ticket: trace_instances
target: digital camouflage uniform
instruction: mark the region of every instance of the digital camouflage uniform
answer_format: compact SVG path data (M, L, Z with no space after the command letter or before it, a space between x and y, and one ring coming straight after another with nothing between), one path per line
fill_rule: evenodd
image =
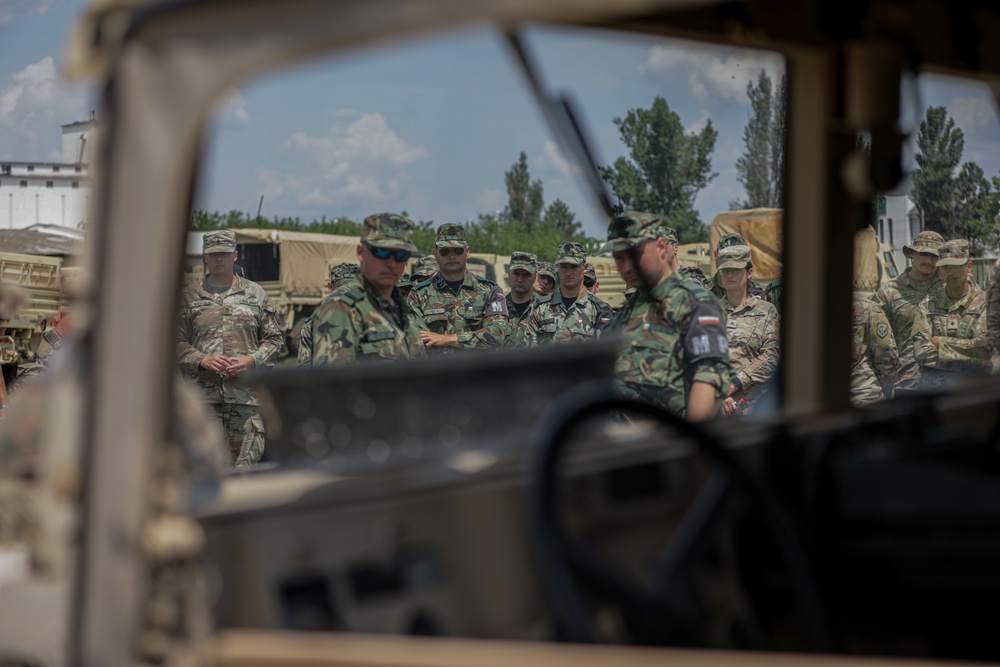
M529 345L586 341L599 336L613 319L614 312L610 305L587 291L586 287L581 283L579 294L571 306L567 306L560 289L554 290L550 295L540 296L527 328L526 337ZM586 262L586 251L580 243L567 242L560 245L556 264L569 264L578 266Z
M733 370L732 383L737 389L730 397L737 403L742 414L750 412L759 399L769 388L768 382L776 372L780 355L779 322L778 310L771 304L747 294L738 306L732 306L727 298L721 302L725 313L730 362ZM726 247L719 254L720 264L718 269L733 268L746 268L751 262L751 249L747 246L737 246Z
M390 301L366 282L363 274L359 273L356 277L341 285L323 299L313 315L312 329L313 345L312 365L344 362L389 360L422 356L424 352L417 320L397 287L393 288ZM413 223L405 216L389 213L371 215L364 220L361 241L372 247L413 252L417 248L412 242Z
M870 299L882 309L889 321L898 351L900 367L896 376L895 392L911 392L920 388L921 367L914 354L914 322L920 311L920 305L930 293L943 289L942 282L936 274L924 281L918 281L912 277L910 269L881 286ZM939 233L931 231L923 231L915 237L912 245L904 245L904 252L939 254L939 247L945 242Z
M897 372L899 368L899 357L889 320L879 306L867 298L860 296L854 299L852 314L852 358L850 395L852 406L861 407L875 404L893 396Z
M274 309L270 306L265 292L259 285L235 275L231 287L224 293L214 294L206 290L204 283L190 283L182 294L182 309L178 338L178 362L182 373L200 387L221 420L236 468L250 467L260 459L264 449L264 426L252 388L239 377L232 377L202 368L199 364L207 355L252 356L257 368L267 366L283 349L283 334ZM235 252L235 233L225 230L206 233L204 237L204 252Z
M724 248L732 246L749 246L746 240L738 234L729 233L722 236L718 242L716 252L720 253ZM723 301L727 299L726 291L720 282L720 277L717 270L715 275L711 280L711 284L710 291L718 298ZM759 299L765 299L764 289L759 284L752 280L748 281L747 290L749 294Z
M930 293L921 303L922 318L915 319L915 336L914 343L916 359L922 364L920 390L932 390L948 386L963 374L990 373L992 363L991 344L987 329L987 293L970 285L965 294L957 298L950 297L944 288ZM951 240L940 246L937 266L962 266L969 262L968 242L964 240ZM941 337L936 348L930 340L934 337Z
M508 348L524 347L528 345L526 334L533 313L538 304L537 299L533 292L528 308L522 316L518 317L512 297L512 293L508 293L505 299L509 317L509 332L503 347ZM536 275L538 262L535 254L521 252L512 253L508 271L520 269Z
M505 297L498 285L467 270L465 276L457 292L453 291L440 272L433 278L415 285L409 296L409 302L428 331L439 334L457 334L460 349L496 349L503 346L509 331L509 320ZM468 247L464 228L457 224L444 224L438 228L435 243L437 248ZM434 348L435 353L446 354L457 351L452 347Z
M684 281L678 273L672 273L649 291L639 290L617 314L610 328L622 329L623 347L615 365L616 387L621 395L658 405L682 417L686 415L688 398L693 382L702 382L712 386L719 400L726 395L731 377L725 319L717 299L695 283ZM609 226L608 240L600 252L619 252L659 236L659 219L651 214L628 212L614 218Z
M312 329L313 313L304 319L300 328L300 337L297 358L297 366L307 366L311 365L313 346ZM357 263L343 262L342 263L330 266L330 291L352 280L358 274L359 268Z

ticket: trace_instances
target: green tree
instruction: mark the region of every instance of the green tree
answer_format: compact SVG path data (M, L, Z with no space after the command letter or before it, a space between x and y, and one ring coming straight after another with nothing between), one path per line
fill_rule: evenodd
M540 180L531 181L525 152L521 151L518 161L505 173L504 178L508 196L508 203L503 213L503 218L508 221L521 221L530 227L539 222L544 204L543 199L543 186Z
M1000 191L994 188L997 181L995 176L992 183L986 179L984 171L975 163L968 162L963 164L955 180L952 227L954 235L969 239L973 255L981 255L986 251L996 249L998 241L998 230L997 217L1000 212Z
M685 134L679 116L670 109L664 98L657 96L649 109L631 109L624 118L616 117L613 121L630 153L628 157L620 157L610 166L601 166L599 171L618 199L620 208L640 210L660 214L666 223L677 230L682 244L707 240L707 231L694 208L694 201L698 193L718 174L712 171L711 159L718 133L710 120L700 132Z
M914 173L911 198L919 211L923 214L924 224L927 229L936 231L948 238L955 236L955 209L954 205L956 170L961 162L964 145L964 133L958 128L943 106L928 108L925 118L920 125L917 138L918 153L916 157L918 168Z
M543 218L543 222L547 225L551 225L559 229L563 236L564 240L572 240L580 235L581 225L576 219L575 214L570 210L568 205L563 200L556 198L545 210Z
M765 71L761 69L756 83L747 82L747 96L751 104L752 115L745 126L743 134L744 152L736 161L737 177L747 195L745 199L730 201L730 209L739 209L765 207L776 208L783 206L785 111L787 92L787 78L783 74L776 91L772 89L772 81Z

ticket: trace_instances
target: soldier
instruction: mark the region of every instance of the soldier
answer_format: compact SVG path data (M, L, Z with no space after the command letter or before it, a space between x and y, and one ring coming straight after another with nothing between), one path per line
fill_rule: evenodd
M538 262L537 273L534 289L539 296L544 296L550 294L555 290L557 282L557 275L555 267L551 262Z
M433 279L415 286L408 299L425 325L421 337L426 347L445 353L460 349L496 349L502 347L509 330L508 312L504 295L496 283L467 272L467 258L470 250L464 227L458 224L443 224L438 228L435 243L434 255L439 265L439 272Z
M386 360L423 356L418 319L400 293L397 284L404 271L406 262L417 247L412 243L413 223L403 215L383 213L365 217L357 254L360 266L358 276L341 285L323 299L314 313L312 326L313 348L312 365L367 360Z
M584 341L599 336L610 322L614 314L613 309L608 304L589 292L583 284L584 273L587 267L586 252L581 243L565 242L559 246L556 264L559 275L559 289L546 296L540 297L529 322L526 336L530 345Z
M310 366L312 362L313 341L312 336L312 329L313 313L304 319L300 328L300 336L297 357L297 366ZM330 266L330 279L327 285L328 293L333 291L341 285L351 281L359 273L359 265L355 263L343 262L342 263Z
M719 277L727 295L722 304L727 320L727 337L733 374L723 405L723 414L729 417L749 413L769 387L768 383L777 369L780 350L779 341L779 321L777 309L771 304L755 297L748 292L747 285L753 275L751 247L737 245L724 248L719 252Z
M510 331L503 347L522 347L526 345L525 335L537 301L534 296L533 287L536 278L537 258L534 254L522 252L514 252L511 256L508 272L508 277L511 287L510 293L506 297L506 304L510 320Z
M920 390L932 390L952 384L962 373L988 373L991 368L990 341L987 332L986 293L970 284L969 277L972 266L967 240L949 240L938 248L937 270L944 284L944 289L932 291L921 303L922 315L915 318L914 350L917 361L922 364Z
M692 421L701 421L713 417L730 384L730 368L725 320L718 299L696 284L682 279L673 269L668 255L667 242L660 230L660 219L652 214L630 211L612 219L608 231L608 241L600 251L613 253L619 273L629 286L637 289L636 295L618 313L612 326L620 322L624 337L623 347L615 366L617 388L622 395L653 403Z
M993 354L992 363L992 370L993 374L1000 372L1000 327L1000 258L994 264L988 277L986 294L987 306L987 333Z
M252 388L241 381L241 376L251 369L268 366L283 348L283 335L274 309L269 305L266 293L259 285L234 274L233 267L237 257L235 233L228 230L206 232L203 241L203 252L207 273L202 283L190 283L184 290L178 340L178 363L183 374L200 386L222 423L233 462L238 469L249 468L261 458L264 448L264 426Z
M396 284L396 288L398 289L403 300L406 300L412 288L413 284L409 274L404 273Z
M938 232L922 231L914 239L912 245L904 245L903 252L910 261L910 267L895 279L883 284L870 299L883 310L891 326L899 357L900 367L896 375L894 395L898 397L919 390L922 369L915 356L914 349L914 323L922 302L930 293L941 289L942 284L936 269L940 246L945 242Z
M770 281L764 291L764 300L774 305L780 313L782 305L782 297L783 293L782 284L782 280L780 278Z
M597 295L599 291L600 285L599 281L597 280L596 271L593 265L588 265L584 273L583 283L586 288L592 295Z
M721 250L727 247L739 245L749 247L749 245L743 237L734 233L727 233L721 237L714 252L714 260L717 268L720 262L719 255ZM722 301L726 299L726 290L722 285L718 271L712 281L710 291L718 298ZM764 290L755 282L751 280L747 285L748 293L760 299L764 298Z
M425 256L418 260L414 265L411 274L411 279L414 286L419 283L433 278L439 272L439 267L436 259L432 256Z
M852 321L852 358L850 399L853 407L865 407L893 397L899 365L899 357L897 347L888 318L878 305L864 296L856 296L853 304Z

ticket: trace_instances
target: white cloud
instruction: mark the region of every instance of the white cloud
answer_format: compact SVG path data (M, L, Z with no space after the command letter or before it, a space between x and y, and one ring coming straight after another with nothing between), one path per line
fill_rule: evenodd
M580 173L580 167L563 156L557 144L552 140L547 140L543 146L543 155L537 160L537 164L542 167L551 167L556 169L566 176L573 176Z
M379 114L370 113L345 126L333 126L324 137L313 137L298 131L281 144L280 148L301 155L303 170L299 173L289 173L279 176L271 170L258 170L258 178L279 179L282 194L289 194L298 205L319 207L344 204L346 200L358 200L368 202L386 202L399 197L408 181L405 166L427 158L429 154L425 147L413 145L389 129L386 119ZM267 187L278 189L276 185L268 183Z
M234 125L243 126L249 125L250 117L246 100L240 91L233 89L228 95L222 105L220 116L223 122Z
M639 73L648 74L670 70L687 70L692 94L699 99L711 94L740 103L748 103L746 96L747 83L756 79L761 69L767 72L775 85L785 70L780 56L762 51L736 49L702 48L686 43L673 43L653 46L650 51L645 62L637 67Z
M477 202L480 208L490 211L499 210L505 202L507 196L505 191L497 189L493 189L485 191L481 194Z
M9 81L0 88L0 129L5 134L4 154L0 157L19 160L61 160L61 143L60 126L75 121L83 120L86 106L86 96L82 87L64 85L58 76L53 58L45 57L40 61L10 75Z
M685 129L685 133L690 134L696 134L701 132L706 127L708 122L710 119L709 111L707 109L702 111L699 119Z
M34 14L43 15L56 3L55 0L0 0L0 26L5 25Z

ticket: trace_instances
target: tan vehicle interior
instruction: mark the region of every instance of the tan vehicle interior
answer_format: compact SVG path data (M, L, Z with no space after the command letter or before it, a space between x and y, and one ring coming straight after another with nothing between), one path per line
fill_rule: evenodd
M427 359L408 364L277 370L255 377L267 414L269 463L250 475L224 477L218 498L198 513L206 583L193 606L211 609L211 633L183 624L159 659L163 664L273 665L726 664L884 664L871 656L891 656L908 665L930 660L1000 660L995 632L1000 520L999 385L986 378L942 394L897 400L864 412L850 409L852 276L850 258L875 193L893 188L901 177L900 78L915 72L947 73L1000 86L1000 7L973 0L892 1L522 0L96 0L81 20L71 46L70 75L93 82L100 95L101 134L86 264L92 276L78 306L76 341L52 378L79 391L61 414L77 428L52 428L44 445L59 453L79 505L70 560L22 588L0 587L0 621L21 616L22 634L0 628L0 658L15 656L13 664L128 665L151 659L143 639L168 622L150 612L149 526L161 510L151 497L165 454L179 448L174 356L177 293L183 279L186 224L200 186L210 119L233 86L317 59L357 58L387 45L485 24L502 36L563 153L577 161L582 186L609 216L611 202L597 174L579 111L548 88L522 34L537 25L644 39L668 37L775 51L785 59L789 79L784 224L782 355L774 411L765 419L694 426L608 395L616 347L612 340L562 349ZM870 154L855 151L859 131L871 137ZM591 649L558 642L626 644Z

